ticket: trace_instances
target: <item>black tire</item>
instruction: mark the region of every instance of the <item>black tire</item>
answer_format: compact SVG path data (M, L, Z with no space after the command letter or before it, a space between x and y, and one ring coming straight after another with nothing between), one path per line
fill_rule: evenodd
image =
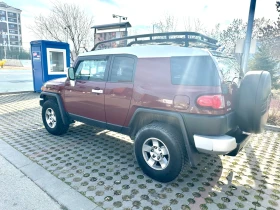
M243 131L251 133L261 133L267 121L268 116L268 112L270 104L271 94L271 77L269 72L265 71L249 71L245 76L241 82L240 86L236 112L237 116L237 121L239 128Z
M184 166L185 162L185 147L183 143L183 139L181 134L178 130L171 126L163 123L156 122L148 125L139 130L135 138L135 143L134 147L135 155L139 165L145 174L154 179L160 182L169 182L175 179L180 173ZM142 152L142 148L147 139L151 139L149 138L154 138L158 139L164 143L168 150L170 155L169 162L165 169L157 170L148 165Z
M42 119L45 127L48 132L54 135L60 135L64 134L68 131L69 125L70 124L64 124L59 110L58 104L53 100L46 100L48 101L44 102L42 110ZM48 125L46 118L46 111L49 109L53 110L54 113L56 118L56 123L54 127L53 128Z

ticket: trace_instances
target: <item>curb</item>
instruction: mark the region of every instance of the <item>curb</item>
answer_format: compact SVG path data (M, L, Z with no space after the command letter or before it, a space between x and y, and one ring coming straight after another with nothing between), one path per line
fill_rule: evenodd
M265 125L265 129L273 131L280 132L280 127L279 126L269 125Z
M102 208L84 196L62 181L53 175L48 171L42 167L25 156L20 152L4 141L0 139L0 154L13 165L24 174L40 188L50 196L53 200L57 201L60 205L65 207L69 210L102 210Z
M4 95L15 94L28 93L35 93L35 91L18 91L16 92L4 92L0 93L0 95Z
M17 71L20 71L25 70L23 71L28 70L32 71L32 69L28 68L0 68L0 73L2 69L3 70L10 71L10 70L15 71L13 70Z

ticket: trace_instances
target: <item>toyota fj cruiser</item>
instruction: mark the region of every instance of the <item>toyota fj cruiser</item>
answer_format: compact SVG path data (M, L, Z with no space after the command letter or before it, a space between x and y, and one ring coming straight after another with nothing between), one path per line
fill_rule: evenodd
M45 127L50 134L59 135L66 133L71 123L76 121L129 135L134 141L134 149L136 158L144 173L156 180L163 182L171 181L177 177L186 161L193 167L199 162L200 153L235 156L245 145L249 138L251 133L260 133L266 123L270 100L271 83L270 74L264 71L249 71L243 78L239 77L239 66L234 58L217 53L217 41L203 35L191 32L179 32L177 33L153 34L130 37L126 39L135 39L126 47L100 50L96 50L97 46L92 51L79 55L72 68L68 69L68 77L49 81L42 88L40 104L42 108L42 119ZM186 46L156 45L132 46L130 45L153 43L170 42ZM147 36L149 40L138 39ZM125 38L121 38L108 41L118 41ZM193 42L195 47L191 46Z

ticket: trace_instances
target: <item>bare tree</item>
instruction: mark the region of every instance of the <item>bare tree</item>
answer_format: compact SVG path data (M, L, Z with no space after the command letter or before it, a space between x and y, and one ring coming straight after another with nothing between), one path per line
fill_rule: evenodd
M184 18L184 29L187 31L191 31L201 33L206 33L206 28L204 24L203 24L199 18L195 18L188 17Z
M261 42L262 43L262 47L267 48L267 49L269 52L271 57L275 58L278 60L280 60L280 1L277 1L276 4L276 9L279 14L278 19L279 20L272 22L273 21L269 21L264 24L260 25L260 29L258 34L258 38Z
M162 32L175 32L177 27L177 19L172 15L168 13L165 13L164 17L160 20L157 22L153 23L154 28L155 30L153 31Z
M93 16L87 16L84 10L77 5L76 4L62 3L58 1L54 1L52 6L49 15L45 16L41 15L36 16L34 20L34 24L28 27L32 32L40 38L55 40L60 41L70 40L70 45L73 49L71 51L71 59L73 60L79 53L81 48L85 49L85 45L90 41L90 29L93 23Z
M128 31L128 36L132 36L140 34L139 33L139 32L137 28L129 28Z
M219 40L220 38L221 31L220 27L220 23L219 23L215 25L214 28L209 31L207 31L204 33L212 38L217 39L215 40Z
M226 29L222 31L221 32L218 39L220 44L224 46L225 48L225 52L230 53L234 53L235 47L236 44L238 39L244 39L246 35L247 24L245 21L244 23L242 19L234 19ZM262 28L270 23L270 20L263 18L259 18L254 20L254 25L253 29L252 38L259 38L259 34L262 33Z

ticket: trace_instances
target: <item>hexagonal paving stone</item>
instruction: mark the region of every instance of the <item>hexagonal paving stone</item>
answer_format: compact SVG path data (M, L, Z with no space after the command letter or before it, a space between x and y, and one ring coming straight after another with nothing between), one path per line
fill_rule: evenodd
M0 95L0 139L4 140L26 156L46 169L73 188L103 208L114 209L236 209L248 209L252 208L267 209L280 209L280 167L279 158L280 148L279 144L280 134L276 132L267 131L259 135L253 135L251 140L237 157L229 157L204 155L197 167L186 166L184 170L176 180L170 183L164 184L151 179L143 174L133 156L133 143L128 136L79 123L71 125L68 133L62 136L52 136L44 128L41 118L41 108L39 104L39 94L30 93L22 94Z

